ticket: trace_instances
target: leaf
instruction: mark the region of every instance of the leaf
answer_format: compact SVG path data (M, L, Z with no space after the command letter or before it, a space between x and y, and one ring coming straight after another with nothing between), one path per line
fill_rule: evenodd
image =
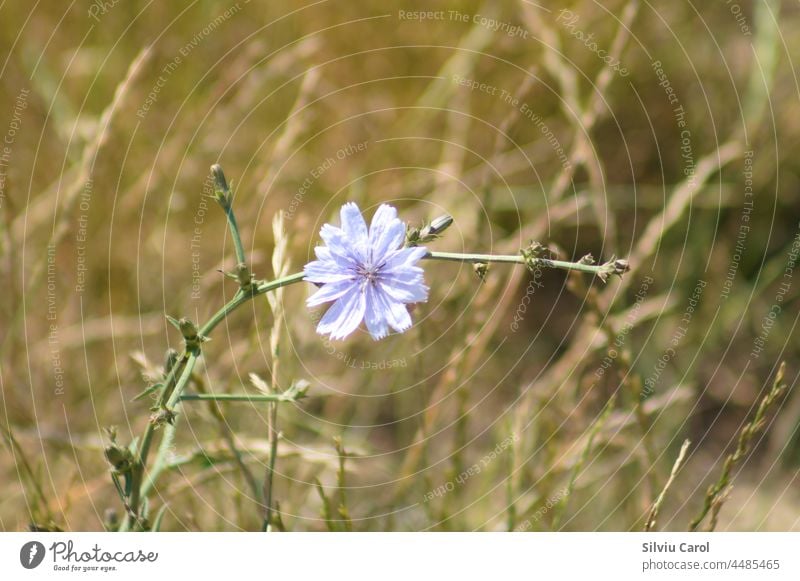
M163 386L163 383L156 383L151 385L144 389L144 390L134 397L132 401L139 401L144 398L150 395Z

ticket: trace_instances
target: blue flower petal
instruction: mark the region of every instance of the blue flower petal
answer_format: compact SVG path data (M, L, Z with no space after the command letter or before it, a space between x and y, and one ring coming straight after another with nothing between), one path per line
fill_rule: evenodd
M359 282L352 279L325 284L313 295L306 300L307 307L315 307L327 302L333 301L347 294L357 294L360 292L359 287Z
M426 248L422 247L412 247L398 250L388 256L384 263L384 270L391 271L400 268L404 268L409 267L421 274L423 272L421 268L412 266L417 262L423 258L428 252Z
M398 332L403 332L412 326L411 318L406 306L403 304L392 300L387 296L383 295L382 291L378 292L384 296L384 303L385 307L384 314L390 326Z
M340 229L325 223L320 231L320 235L327 246L331 254L331 258L337 262L354 266L363 261L363 252L359 251L345 233Z
M379 340L385 337L388 333L388 325L384 313L384 308L377 294L379 292L376 286L371 284L366 286L366 302L365 321L369 332L374 340Z
M317 328L318 334L329 335L332 340L343 339L357 329L364 317L366 305L365 294L356 288L355 292L346 293L331 306L322 318Z
M428 297L429 288L420 281L407 282L395 277L383 277L379 283L380 289L392 300L403 303L427 302Z
M341 227L343 231L353 244L366 245L368 241L367 225L357 205L353 202L349 202L342 206L340 211Z
M406 229L405 225L397 217L396 209L388 205L384 204L379 207L374 216L370 226L369 235L369 244L372 255L372 264L378 264L384 261L390 251L395 251L402 245L405 239Z
M352 280L355 276L355 272L349 269L343 269L340 264L333 261L321 260L309 262L304 268L304 280L314 283L319 283L323 284L337 282L347 280Z

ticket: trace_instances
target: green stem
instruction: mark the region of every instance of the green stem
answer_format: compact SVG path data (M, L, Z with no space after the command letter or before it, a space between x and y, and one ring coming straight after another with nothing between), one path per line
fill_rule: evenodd
M240 291L206 323L200 329L199 334L203 336L208 336L212 330L232 312L240 306L256 296L266 293L281 287L290 285L302 281L304 277L304 273L300 272L282 278L271 281L264 281L257 283L251 292L244 292Z
M182 373L168 399L166 405L166 410L172 410L178 402L182 392L188 383L192 375L194 366L200 355L200 347L195 347L189 351L187 360Z
M487 262L524 264L525 262L521 255L492 255L486 254L464 253L440 252L431 251L423 258L428 259L477 263L489 263Z
M131 473L132 480L130 501L127 506L128 513L120 523L119 532L125 532L133 528L139 516L139 506L143 491L143 482L144 472L155 431L155 424L151 421L148 423L142 438ZM186 353L172 368L163 382L164 387L159 396L158 407L163 407L166 403L170 393L170 388L179 370L185 366Z
M140 516L139 513L141 500L150 487L143 482L146 465L156 428L158 424L151 419L145 430L132 473L133 483L127 518L123 520L120 531L131 530L135 525ZM168 376L164 383L165 387L160 396L157 408L171 410L177 402L181 392L188 382L200 352L199 348L195 348L184 354L181 359L185 361L183 365L175 365ZM174 388L170 391L169 387L177 372L178 368L182 368L182 372ZM150 477L148 484L152 485L154 479ZM164 454L160 451L159 458Z
M233 241L238 264L246 265L246 259L243 245L239 231L239 227L232 208L232 205L228 203L223 206L226 215Z
M262 532L269 532L271 528L274 472L276 460L278 444L277 417L277 403L272 402L269 406L270 408L269 413L268 436L270 448L270 452L268 464L267 475L264 485L265 489L265 515L262 526Z
M579 262L572 262L539 258L527 259L521 255L499 255L464 253L441 252L429 251L424 259L477 263L506 263L527 265L531 264L545 267L586 272L600 275L609 273L610 269L609 264L596 265Z
M143 483L141 489L141 497L146 498L152 488L160 475L167 466L167 453L174 443L176 428L176 424L174 423L164 427L164 432L157 452L155 461L150 469L146 479ZM175 422L179 421L176 418Z
M232 201L233 196L222 168L219 164L215 164L210 167L215 183L215 194L216 200L225 213L233 241L238 265L246 268L246 259L237 221L233 212Z
M127 518L122 520L119 531L131 530L139 517L141 499L154 483L152 475L145 484L144 473L153 439L155 435L156 424L151 421L147 425L132 473L133 483ZM256 296L269 292L275 289L302 281L305 273L300 272L272 281L263 281L255 285L251 292L238 291L231 300L212 316L210 320L201 327L198 335L207 337L219 323L240 306ZM174 388L162 390L157 408L171 410L181 399L181 393L190 378L196 362L200 355L200 349L197 347L183 354L181 358L182 363L174 365L164 382L165 387L170 387L180 370L181 374ZM159 450L158 464L165 450Z
M204 401L227 402L286 402L297 401L294 397L281 394L189 394L185 394L180 397L180 401Z

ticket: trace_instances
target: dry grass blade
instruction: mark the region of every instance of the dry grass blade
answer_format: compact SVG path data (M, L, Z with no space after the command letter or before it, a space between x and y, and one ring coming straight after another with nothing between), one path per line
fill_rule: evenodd
M26 484L24 488L26 492L30 492L32 496L30 500L29 511L32 519L31 528L40 528L45 527L50 530L59 530L55 522L55 517L49 506L48 500L41 485L40 480L35 473L24 451L19 444L10 428L0 423L3 439L8 447L11 455L14 459L18 473L22 482Z
M342 442L341 438L337 437L334 441L338 459L337 482L337 486L339 497L338 513L345 531L352 532L353 528L347 503L346 486L346 474L345 465L347 453Z
M652 531L655 527L657 518L661 507L666 497L666 494L673 483L678 473L685 462L687 453L691 442L687 438L682 445L680 451L665 485L652 507L650 511L644 528L645 532Z
M320 79L320 71L316 68L311 68L304 76L292 109L288 116L283 129L275 141L275 145L268 156L268 160L263 170L263 174L256 191L263 192L268 192L275 177L276 171L279 166L289 155L291 148L307 125L302 114L311 101Z
M616 395L612 395L609 399L600 415L592 426L590 430L584 447L579 458L576 462L571 470L568 483L558 503L554 508L551 528L556 531L559 526L570 497L575 488L577 478L585 463L594 448L594 442L597 436L602 429L611 414L616 402Z
M131 63L124 78L117 86L112 101L104 110L97 125L97 132L94 138L83 151L80 162L78 173L64 195L64 199L60 213L62 218L58 223L49 241L48 246L56 246L72 231L73 225L70 220L72 211L79 199L80 194L91 182L94 163L102 149L108 144L111 136L111 128L116 117L126 109L125 100L131 89L139 79L141 74L152 54L150 47L144 47ZM28 283L28 293L32 291L38 284L45 269L46 261L40 261Z
M265 386L273 393L280 393L280 378L279 374L280 352L280 344L285 316L283 302L284 290L280 288L273 293L267 295L268 303L273 315L273 322L270 334L271 367L270 371L271 385L267 386L256 384L261 391ZM273 505L275 464L278 452L278 442L280 438L280 433L277 426L278 416L278 405L276 401L269 404L268 427L268 438L270 446L270 456L265 475L263 487L263 493L265 509L265 515L262 529L266 531L270 530L272 525L272 513ZM272 258L272 264L273 274L276 279L281 278L289 272L290 265L287 254L288 238L285 232L283 212L278 212L273 219L273 225L274 248Z
M690 522L689 529L695 532L710 512L709 532L715 528L719 511L732 485L733 471L748 452L755 436L764 430L766 423L766 414L779 398L783 396L788 388L784 380L785 374L785 362L781 362L777 374L770 390L762 399L752 420L744 425L739 434L736 450L726 457L721 475L717 481L709 487L700 513Z
M643 233L639 238L629 258L630 270L617 284L606 289L600 302L602 308L607 308L611 300L637 279L636 273L647 265L647 258L657 252L662 238L679 220L696 196L712 176L732 161L743 155L744 148L739 140L732 140L699 160L694 175L689 177L674 189L664 210L650 220Z

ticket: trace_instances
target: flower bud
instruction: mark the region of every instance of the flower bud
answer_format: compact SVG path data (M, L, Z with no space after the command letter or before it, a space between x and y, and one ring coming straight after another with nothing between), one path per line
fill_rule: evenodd
M181 318L178 322L180 330L186 340L192 340L197 339L198 335L198 330L195 324L190 320L186 318Z
M214 178L215 186L215 193L218 201L224 205L228 204L230 200L230 189L222 168L218 163L211 166L211 171Z
M445 214L434 219L430 224L428 228L430 234L434 235L438 235L449 227L453 222L453 218L450 214Z
M614 273L621 277L625 273L630 270L629 261L622 259L618 259L614 261Z
M442 232L448 228L453 222L452 216L446 214L436 218L428 224L421 228L416 235L416 242L421 243L428 243L438 238ZM410 240L413 237L409 236Z
M133 459L130 450L113 444L104 449L104 454L108 462L119 472L123 472L131 466Z

